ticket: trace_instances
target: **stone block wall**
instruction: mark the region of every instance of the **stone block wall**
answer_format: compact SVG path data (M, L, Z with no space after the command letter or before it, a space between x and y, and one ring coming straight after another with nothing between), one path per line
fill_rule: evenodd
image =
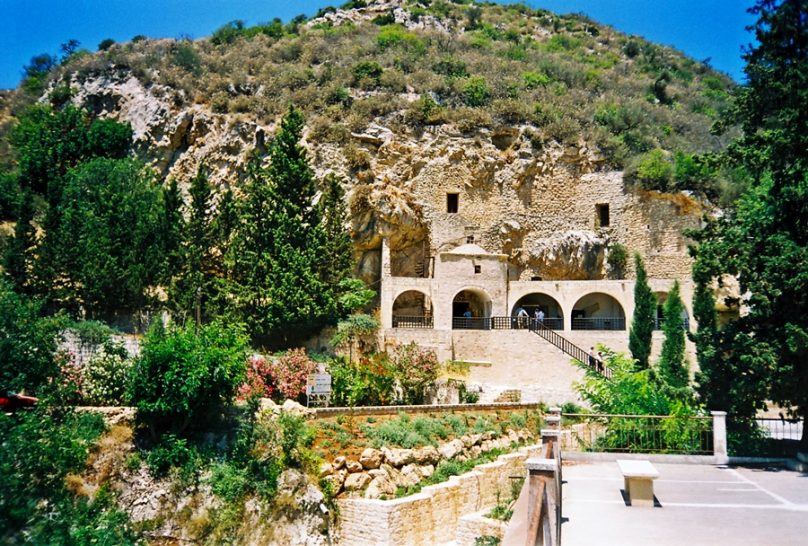
M485 536L494 536L501 539L504 535L507 524L506 522L484 517L491 509L487 508L481 511L463 516L459 519L456 533L455 546L475 546L475 541L478 537Z
M428 546L450 542L456 540L460 518L466 514L479 511L496 503L497 490L503 493L509 490L509 476L525 474L525 462L527 458L537 456L541 450L540 446L534 445L500 457L494 462L478 466L475 470L461 476L453 476L449 481L424 488L421 493L400 499L385 500L352 498L339 500L340 515L339 536L338 546Z

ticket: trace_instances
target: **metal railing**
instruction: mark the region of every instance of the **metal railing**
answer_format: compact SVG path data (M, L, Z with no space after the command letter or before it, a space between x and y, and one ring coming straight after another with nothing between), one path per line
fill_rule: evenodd
M804 420L779 418L751 418L727 417L727 439L729 455L734 456L793 457L797 452L804 428Z
M663 330L664 317L655 317L654 322L654 331ZM689 331L689 318L685 317L682 321L683 328L687 331Z
M586 350L576 345L535 319L531 324L531 330L556 347L579 362L586 364L595 371L608 378L612 377L612 370L600 360L589 355Z
M452 317L452 329L459 329L488 330L492 329L492 321L493 317Z
M393 316L393 328L400 328L423 329L429 329L433 328L433 318L431 315L419 316L409 316L399 315L397 316Z
M596 330L619 331L626 329L625 318L623 317L594 317L590 318L572 318L572 330Z
M690 417L587 414L563 413L562 449L573 451L649 453L705 455L713 455L713 430L711 417L694 416Z

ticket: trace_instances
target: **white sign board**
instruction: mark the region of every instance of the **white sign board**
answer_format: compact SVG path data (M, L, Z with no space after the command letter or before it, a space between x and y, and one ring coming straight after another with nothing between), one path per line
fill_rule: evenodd
M319 373L315 374L309 375L307 385L307 394L312 395L317 395L330 394L331 390L331 375L327 373Z

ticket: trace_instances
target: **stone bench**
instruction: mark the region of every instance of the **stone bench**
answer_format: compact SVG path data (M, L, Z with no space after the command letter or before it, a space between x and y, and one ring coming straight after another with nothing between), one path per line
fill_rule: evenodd
M632 506L638 505L647 506L654 506L653 480L659 477L659 473L648 460L616 460L624 479L624 488Z

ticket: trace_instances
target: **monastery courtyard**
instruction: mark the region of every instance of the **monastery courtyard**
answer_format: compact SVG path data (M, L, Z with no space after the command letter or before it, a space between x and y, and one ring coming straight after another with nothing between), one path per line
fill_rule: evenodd
M684 464L654 464L660 475L654 483L654 494L660 506L652 507L626 506L622 497L623 479L616 462L589 462L565 461L563 468L563 516L569 520L563 524L562 541L565 546L648 546L684 545L689 546L792 546L808 544L808 474L779 468L734 467Z

